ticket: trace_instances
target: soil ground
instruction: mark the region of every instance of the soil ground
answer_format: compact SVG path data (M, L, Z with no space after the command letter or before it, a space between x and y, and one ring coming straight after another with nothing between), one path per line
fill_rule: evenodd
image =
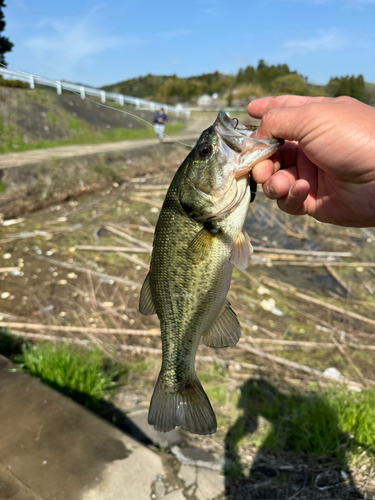
M204 385L218 418L218 433L205 437L185 435L185 443L233 459L233 442L238 444L237 461L241 462L241 473L234 478L226 471L226 498L240 499L245 498L361 498L374 492L373 470L365 456L342 476L341 471L345 465L332 461L328 464L317 457L295 452L270 452L263 447L264 429L269 425L263 415L241 405L241 394L253 383L266 383L265 390L275 394L288 393L291 389L307 397L311 386L331 384L332 379L323 374L327 368L336 368L354 390L375 385L374 298L375 285L374 260L375 230L350 229L320 224L314 220L290 217L282 213L260 191L250 208L246 228L257 248L246 272L235 271L228 297L242 324L242 338L236 349L214 350L201 345L198 352L198 374ZM138 311L139 290L147 273L154 228L167 187L184 154L179 150L174 158L168 158L160 171L137 177L137 171L129 172L129 181L115 184L99 192L83 195L24 216L0 228L0 258L2 265L0 276L0 326L10 329L29 341L45 340L48 336L71 342L87 341L129 364L134 369L128 385L112 401L128 414L147 408L160 365L160 343L157 317L140 315ZM245 437L238 443L234 435L238 418L247 421ZM346 257L333 254L314 255L311 251L351 253ZM68 327L57 332L50 328L56 326ZM80 334L73 327L87 328ZM109 251L100 247L117 247Z

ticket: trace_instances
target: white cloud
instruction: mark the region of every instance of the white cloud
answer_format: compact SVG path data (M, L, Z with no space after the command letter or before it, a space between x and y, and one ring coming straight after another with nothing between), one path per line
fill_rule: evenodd
M329 32L327 33L321 33L315 37L299 40L293 40L282 43L284 50L291 54L298 54L302 55L313 52L326 51L333 51L341 49L349 43L346 37L334 32Z
M89 66L93 63L90 57L103 52L120 47L138 45L138 39L134 37L122 37L110 35L106 35L100 28L100 17L96 14L101 10L100 6L95 6L88 14L81 18L45 19L41 21L39 30L47 33L30 38L24 42L25 46L32 51L35 56L42 61L49 62L51 67L64 69L64 74L67 75L80 65Z

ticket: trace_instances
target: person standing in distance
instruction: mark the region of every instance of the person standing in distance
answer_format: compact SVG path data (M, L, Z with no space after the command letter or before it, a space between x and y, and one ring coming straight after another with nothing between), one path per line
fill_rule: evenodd
M165 123L168 119L166 114L164 112L164 108L160 108L160 110L155 113L154 118L154 128L157 136L161 144L163 141L164 131L165 127Z

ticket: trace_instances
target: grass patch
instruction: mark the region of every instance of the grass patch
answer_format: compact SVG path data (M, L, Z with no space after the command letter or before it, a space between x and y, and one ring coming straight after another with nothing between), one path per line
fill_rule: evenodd
M157 139L153 128L149 127L145 129L135 129L117 128L110 130L95 131L88 127L86 123L81 120L75 119L71 119L68 124L68 128L71 136L69 138L56 140L42 140L32 143L25 143L19 131L9 126L3 126L0 122L0 130L2 138L0 142L0 153L19 152L23 151L57 147L68 145L97 144L107 142L153 138ZM166 125L165 132L169 135L181 132L186 127L183 122L176 121Z
M235 450L240 440L244 439L248 433L252 434L257 431L257 424L254 424L260 416L271 424L265 427L261 445L263 449L300 452L328 458L335 458L340 460L344 467L349 462L355 461L364 450L371 462L375 464L375 391L367 390L360 393L345 391L341 388L332 388L319 392L315 391L305 395L294 392L287 394L281 392L266 381L259 382L251 380L242 387L238 406L243 409L244 414L240 418L252 423L252 429L246 429L243 425L235 424L235 429L233 441L230 445L230 449Z
M101 402L111 393L118 384L119 379L127 375L129 370L125 365L113 364L105 358L99 350L85 350L67 345L51 344L47 343L34 346L24 346L22 350L22 365L24 369L44 382L83 405L92 409L96 409L101 406Z

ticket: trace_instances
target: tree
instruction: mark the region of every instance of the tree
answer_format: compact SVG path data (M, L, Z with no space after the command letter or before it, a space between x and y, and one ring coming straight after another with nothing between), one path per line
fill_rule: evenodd
M300 75L294 74L288 74L286 75L280 76L273 80L271 89L273 93L277 95L290 94L298 95L302 95L306 94L307 90L307 86L304 80Z
M329 82L326 87L327 92L334 97L336 97L345 95L353 97L359 100L363 100L365 89L365 84L364 80L363 75L359 75L358 77L354 77L354 75L350 76L340 77L331 78Z
M7 37L1 36L0 37L0 64L5 65L6 67L7 64L4 57L4 54L11 51L13 47L13 45ZM6 24L4 19L3 8L6 6L4 2L6 0L0 0L0 33L4 32L5 26Z

